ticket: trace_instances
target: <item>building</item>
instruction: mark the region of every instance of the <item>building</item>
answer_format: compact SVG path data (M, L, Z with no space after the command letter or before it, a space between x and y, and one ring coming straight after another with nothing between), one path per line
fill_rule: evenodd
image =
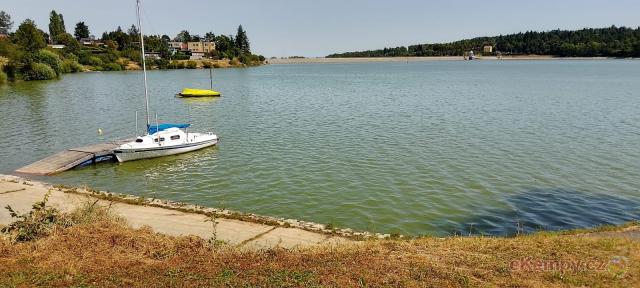
M160 53L158 52L145 52L145 58L150 59L161 59Z
M61 44L49 44L47 45L49 48L56 49L64 49L65 47L65 45Z
M86 38L82 38L79 40L80 44L87 46L96 46L104 44L102 43L101 42L96 40L94 36L93 36Z
M188 51L188 47L187 43L179 42L171 41L173 42L168 42L171 53L174 54L177 52L186 52Z
M490 45L485 45L483 48L483 53L486 54L491 54L493 51L493 47Z
M187 47L188 51L193 52L205 53L209 53L215 51L215 43L213 42L209 42L201 41L199 42L187 42Z
M204 52L191 52L191 56L190 56L189 60L200 60L204 58Z

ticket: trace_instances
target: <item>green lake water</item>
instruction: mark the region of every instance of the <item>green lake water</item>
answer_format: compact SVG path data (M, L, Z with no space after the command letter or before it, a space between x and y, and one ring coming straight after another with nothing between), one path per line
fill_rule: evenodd
M584 61L474 61L344 64L276 65L245 69L219 69L214 71L215 88L225 95L219 99L179 99L173 95L184 87L209 87L207 70L150 71L151 112L163 122L191 121L194 131L213 131L222 138L217 147L177 156L123 163L105 163L37 179L55 183L86 185L103 190L181 201L266 215L299 219L385 233L422 234L513 234L519 225L526 231L583 227L640 219L640 61L626 60ZM0 85L0 173L7 173L63 149L135 136L135 110L143 120L142 73L136 72L66 74L61 80Z

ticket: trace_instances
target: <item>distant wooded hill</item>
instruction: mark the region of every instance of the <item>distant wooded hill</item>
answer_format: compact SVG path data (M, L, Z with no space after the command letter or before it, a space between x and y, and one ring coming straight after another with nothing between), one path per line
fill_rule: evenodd
M612 26L608 28L589 28L571 31L567 30L555 30L544 32L529 32L489 37L480 37L448 43L430 44L421 44L404 47L387 48L376 50L340 53L328 55L329 58L355 57L397 57L420 56L461 56L466 52L471 50L482 52L484 46L490 45L493 49L492 54L500 53L504 55L528 55L532 54L568 57L595 57L599 56L612 57L640 57L640 27L636 28L618 27Z

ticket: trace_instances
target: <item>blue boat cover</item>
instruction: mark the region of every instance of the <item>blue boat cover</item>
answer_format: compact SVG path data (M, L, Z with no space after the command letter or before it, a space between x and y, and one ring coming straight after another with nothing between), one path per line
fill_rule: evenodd
M162 123L164 124L154 125L148 125L148 132L149 134L153 134L159 131L162 131L171 128L178 128L182 129L190 127L190 124L180 124Z

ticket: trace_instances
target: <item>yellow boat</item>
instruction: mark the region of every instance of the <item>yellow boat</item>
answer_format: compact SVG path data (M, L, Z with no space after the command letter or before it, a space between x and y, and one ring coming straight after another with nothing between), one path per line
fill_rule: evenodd
M221 93L213 90L203 89L199 89L185 88L177 95L179 95L183 97L216 97L221 96Z

